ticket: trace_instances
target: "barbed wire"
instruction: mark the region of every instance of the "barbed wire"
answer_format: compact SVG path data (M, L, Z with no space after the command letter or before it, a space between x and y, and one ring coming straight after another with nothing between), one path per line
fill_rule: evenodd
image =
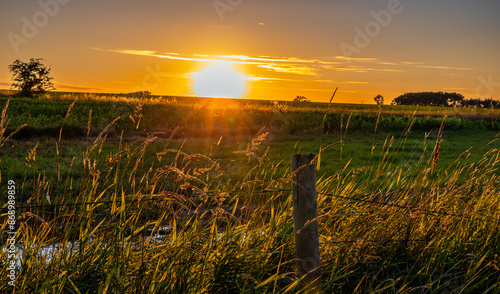
M318 192L318 194L331 197L360 202L373 204L381 206L387 206L407 210L411 213L415 212L419 212L424 214L439 215L449 216L467 219L469 220L472 219L472 216L467 216L463 214L457 214L446 212L440 211L436 211L420 208L414 208L407 206L386 202L377 201L362 199L346 196L327 193L322 192ZM480 220L488 222L497 222L500 220L494 219L489 219L477 218ZM482 216L487 218L487 216L476 211L471 211L474 213Z
M359 239L355 240L344 240L336 241L320 240L320 243L327 244L337 244L358 243L378 243L397 242L428 242L431 240L423 239L384 239L378 240L372 239L374 240L366 239Z
M381 206L386 206L407 210L411 212L423 212L429 214L436 214L443 215L460 217L460 215L453 214L445 212L427 210L427 209L416 208L412 208L408 206L401 205L387 202L383 202L357 198L339 195L319 192L318 194L331 197L340 198L346 200L350 200L360 202L373 204Z
M147 202L160 201L175 198L168 198L168 196L185 197L194 196L201 196L210 197L226 195L248 195L274 193L286 193L293 192L293 189L265 189L258 191L244 191L225 192L211 191L202 193L191 190L192 194L180 194L170 191L162 194L139 197L137 196L129 196L112 200L87 202L76 202L70 203L48 204L34 205L16 206L16 209L30 209L35 208L58 207L88 205L105 204L116 203L120 206L123 198L129 203L140 202ZM461 218L470 220L473 217L462 214L457 214L420 208L414 208L407 206L389 202L364 199L341 195L323 192L316 192L319 195L346 200L382 206L392 207L398 209L405 210L411 213L417 212L430 215L441 215ZM320 244L327 245L349 244L362 243L372 243L376 244L387 243L410 243L429 242L429 239L411 239L408 234L408 238L392 239L379 239L381 240L371 239L339 240L338 241L330 240L320 240ZM480 221L499 223L499 219L476 218ZM365 197L376 194L359 194L358 197ZM55 213L44 210L43 213ZM474 211L471 212L487 217ZM62 214L60 212L54 214ZM136 198L130 199L132 197Z
M235 192L227 192L195 193L191 195L182 194L168 191L170 192L153 196L143 196L142 198L126 199L132 197L138 197L136 196L128 196L124 198L129 202L154 201L158 201L165 200L167 195L173 196L177 196L188 197L193 195L210 197L219 196L223 194L231 196L232 195L242 195L259 194L272 193L291 192L291 189L281 189L279 190L266 189L259 191ZM75 202L52 204L45 204L31 205L15 206L16 209L20 209L42 208L49 207L72 206L90 205L99 204L107 204L115 202L120 204L121 198L113 200L109 200L86 202Z
M203 193L195 192L191 194L185 194L172 192L168 192L156 195L139 197L135 196L128 196L124 198L128 203L141 202L148 202L168 200L167 196L185 197L196 196L215 197L225 195L229 196L274 193L279 193L292 192L292 189L264 189L259 191L255 191L223 192L211 191ZM391 207L399 209L406 210L410 213L418 212L423 214L456 217L470 220L473 217L463 214L459 214L413 207L382 201L377 201L323 192L316 192L320 195L358 202L367 203L375 205ZM36 208L59 207L63 207L67 206L72 207L86 205L106 204L115 203L121 203L121 198L110 200L83 202L75 202L51 204L25 205L15 206L15 208L20 210ZM485 219L489 217L476 211L471 212L486 218L476 218L479 220L487 222L500 222L496 219ZM372 194L360 194L356 196L368 196ZM131 200L130 197L137 197Z

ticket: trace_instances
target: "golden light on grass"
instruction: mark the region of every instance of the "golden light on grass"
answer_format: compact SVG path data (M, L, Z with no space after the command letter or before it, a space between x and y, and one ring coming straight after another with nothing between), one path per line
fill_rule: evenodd
M202 70L191 74L193 79L193 88L196 96L203 97L232 98L242 98L246 89L246 82L249 78L235 69L230 63L224 62L217 62L209 65Z

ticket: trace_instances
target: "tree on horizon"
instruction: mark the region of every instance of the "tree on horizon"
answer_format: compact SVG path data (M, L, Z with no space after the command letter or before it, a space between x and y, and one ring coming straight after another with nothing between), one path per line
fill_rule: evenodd
M373 98L377 105L379 105L379 106L384 104L384 98L383 96L379 94L378 96L377 94L377 96Z
M13 75L13 81L12 87L20 90L20 95L30 97L34 94L39 94L56 89L51 81L53 78L50 74L51 68L42 64L43 58L31 58L29 62L24 62L18 59L8 66L9 70Z

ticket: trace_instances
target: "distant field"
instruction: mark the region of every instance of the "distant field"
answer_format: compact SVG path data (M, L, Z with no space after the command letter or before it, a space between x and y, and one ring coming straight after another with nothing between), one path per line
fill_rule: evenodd
M4 106L7 100L11 100L7 114L9 118L9 130L24 124L28 126L17 135L25 137L41 135L59 135L60 128L64 125L63 135L70 137L81 137L87 135L89 125L91 134L95 135L112 121L119 117L112 130L116 132L124 131L129 134L163 131L168 134L178 127L177 136L190 137L228 135L254 135L261 127L268 126L273 133L292 134L314 134L340 132L341 128L355 131L374 132L375 130L388 132L403 131L411 125L411 129L427 131L439 128L443 117L448 116L445 129L457 130L462 129L479 129L500 131L500 110L484 109L400 106L352 105L345 104L303 103L254 100L222 99L183 97L160 97L145 99L111 96L77 95L46 96L47 99L14 99L6 97L0 98L0 107ZM78 98L69 113L68 108Z

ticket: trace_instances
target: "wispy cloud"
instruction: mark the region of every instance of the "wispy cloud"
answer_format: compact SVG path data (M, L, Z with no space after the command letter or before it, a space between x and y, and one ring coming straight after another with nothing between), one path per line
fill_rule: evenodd
M107 89L91 87L82 86L67 84L56 82L54 82L55 87L59 90L62 89L70 90L85 91L102 91Z
M435 65L429 64L424 62L406 61L396 63L388 61L384 61L377 58L365 57L349 58L341 56L330 57L325 60L315 59L304 59L293 57L259 56L235 55L184 54L174 53L160 53L156 51L146 50L112 49L89 48L93 50L123 54L143 56L174 60L181 60L193 62L202 62L207 63L224 62L234 64L238 64L253 65L258 67L275 73L308 76L319 76L319 70L331 70L339 72L367 73L372 72L406 72L408 67L412 67L443 70L473 70L469 68L465 68ZM366 63L372 65L366 67ZM351 82L354 83L363 83L361 82Z
M341 81L335 80L315 80L312 82L328 83L345 84L367 84L370 82L360 81L345 81L339 80Z
M471 68L453 67L449 66L431 65L424 62L416 62L404 61L406 62L401 62L402 65L411 66L422 68L434 69L451 70L458 70L467 71L474 70Z
M11 82L0 82L0 86L3 87L10 88L12 84Z
M365 62L374 62L379 60L378 58L374 58L360 57L353 57L339 56L335 56L336 59L341 60L347 61L352 62L350 61Z
M464 68L456 67L442 66L424 65L418 65L417 67L423 68L436 69L454 70L458 70L467 71L474 70L471 68Z
M270 63L268 64L259 64L258 67L274 71L280 73L289 73L301 75L313 75L311 76L317 75L316 71L314 68L308 67L303 67L291 65L286 65L274 63Z
M402 70L392 69L375 68L360 66L345 66L344 57L334 57L335 60L340 60L343 62L314 59L303 59L295 57L256 56L236 55L218 55L198 54L186 55L175 53L159 53L155 51L145 50L112 49L89 48L94 50L124 54L146 56L174 60L180 60L196 62L226 62L236 64L241 64L254 65L261 68L278 73L285 73L299 75L314 76L318 75L318 71L322 69L332 69L338 71L352 71L357 72L380 71L385 71L396 72ZM349 61L378 63L378 58L353 58ZM385 65L394 65L391 63L385 63Z
M354 72L358 73L377 72L404 72L405 70L390 68L379 68L360 66L349 66L339 65L336 65L332 66L324 66L324 68L342 72Z
M233 28L231 26L227 26L217 25L210 24L209 26L208 24L208 27L220 29L226 29L224 30L231 29Z
M113 49L90 48L90 49L99 51L110 52L133 55L146 56L165 59L191 61L196 62L205 62L209 63L214 62L226 62L236 64L244 64L253 65L279 73L288 73L302 75L315 75L318 68L318 65L323 63L323 61L317 60L307 60L294 57L282 57L260 56L230 55L212 55L200 54L184 55L176 53L159 53L155 51L143 50Z
M405 62L401 62L401 64L408 65L422 65L426 63L421 62L415 62L407 61L403 61Z

